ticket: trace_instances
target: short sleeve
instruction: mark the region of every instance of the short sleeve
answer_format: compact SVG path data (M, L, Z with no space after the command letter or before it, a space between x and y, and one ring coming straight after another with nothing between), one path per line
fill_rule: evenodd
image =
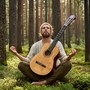
M32 59L35 54L35 48L33 44L27 56L27 61L29 62L31 59L31 57Z
M59 49L60 53L60 57L61 55L60 60L62 60L66 57L68 56L66 54L64 48L61 42L59 40L56 45Z

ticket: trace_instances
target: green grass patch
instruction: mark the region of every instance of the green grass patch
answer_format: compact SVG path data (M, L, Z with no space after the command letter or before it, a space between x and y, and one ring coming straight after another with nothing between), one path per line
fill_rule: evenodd
M18 65L20 61L19 59L10 52L9 52L7 48L7 66L5 66L1 64L0 65L0 90L90 90L90 64L85 63L84 59L85 57L84 52L85 54L84 47L80 46L78 46L72 45L72 48L66 48L66 51L68 55L73 48L77 49L77 53L76 56L74 56L71 60L72 64L72 68L70 72L68 73L66 77L69 79L69 82L67 83L60 82L59 84L51 85L45 85L39 86L31 85L31 84L25 77L18 69ZM26 56L28 52L28 48L27 47L29 46L24 46L23 49L23 51L22 55L25 56Z

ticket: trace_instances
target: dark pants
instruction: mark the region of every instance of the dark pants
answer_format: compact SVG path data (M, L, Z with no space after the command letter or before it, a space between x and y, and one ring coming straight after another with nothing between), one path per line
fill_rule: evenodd
M50 84L57 80L62 80L63 77L64 79L64 77L70 70L72 66L73 65L69 62L71 61L67 61L61 64L59 65L61 66L57 66L59 67L55 69L54 73L52 73L46 76L40 76L36 74L33 72L32 71L30 68L29 63L25 62L20 62L18 66L19 70L26 76L30 78L30 79L34 81L38 81L47 80L47 84Z

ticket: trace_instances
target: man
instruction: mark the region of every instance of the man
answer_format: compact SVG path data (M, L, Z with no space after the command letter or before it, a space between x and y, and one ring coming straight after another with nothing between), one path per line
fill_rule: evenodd
M56 81L58 80L62 80L65 76L70 70L72 65L71 64L69 60L72 59L70 58L76 54L76 50L72 50L70 54L67 56L62 45L60 41L57 42L56 47L58 47L60 55L60 56L56 61L55 66L57 67L54 67L54 71L49 74L50 75L41 76L36 74L30 69L30 65L29 63L32 58L37 54L39 53L42 46L46 43L52 44L51 43L54 41L51 39L52 33L53 35L53 30L52 26L48 23L44 22L46 23L43 23L40 27L40 34L42 37L43 38L39 41L33 44L28 55L26 56L28 57L24 57L19 54L16 50L17 49L13 46L10 47L10 51L14 53L22 62L19 63L18 67L21 72L26 76L30 78L32 80L33 80L32 84L35 85L41 85L52 84Z

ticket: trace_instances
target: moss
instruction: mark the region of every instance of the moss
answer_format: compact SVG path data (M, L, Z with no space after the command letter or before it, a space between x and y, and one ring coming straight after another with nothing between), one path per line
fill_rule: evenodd
M72 68L70 72L68 73L66 77L70 80L69 81L68 83L64 83L60 82L59 84L50 86L42 85L44 86L37 86L31 85L30 81L26 79L24 75L19 71L17 67L19 62L20 62L20 60L10 52L7 49L7 64L8 64L7 66L1 65L0 66L0 90L89 90L90 88L90 63L85 63L85 59L83 58L85 58L84 53L85 53L84 51L84 47L80 46L77 46L77 47L74 45L73 44L71 49L69 48L64 49L66 50L67 54L69 54L72 49L76 48L78 51L76 55L71 59L72 64ZM27 55L28 51L28 50L27 46L24 46L22 50L23 50L23 51L22 55L25 56Z

